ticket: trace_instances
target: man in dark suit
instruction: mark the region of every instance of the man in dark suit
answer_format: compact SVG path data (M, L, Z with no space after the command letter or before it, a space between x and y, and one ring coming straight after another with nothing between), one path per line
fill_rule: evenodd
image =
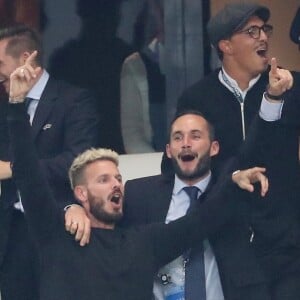
M160 175L127 181L125 188L124 217L123 226L148 224L155 222L170 222L185 214L190 203L187 196L183 190L185 186L197 186L202 192L201 198L203 202L211 189L215 180L210 170L210 159L219 153L219 145L214 136L214 129L206 119L199 113L195 111L186 111L176 117L171 126L170 139L167 149L167 154L172 160L176 176ZM207 241L204 242L205 283L207 300L237 299L244 300L249 299L262 300L270 299L264 277L248 244L248 236L242 232L247 230L240 213L244 202L242 201L237 207L238 215L229 223ZM175 265L176 272L172 266L168 265L161 270L158 277L155 281L154 292L156 299L165 299L169 285L175 281L180 282L175 278L180 272L180 265L175 261L170 264ZM170 279L164 281L165 277Z
M0 79L8 94L10 85L10 75L17 67L21 66L32 53L36 51L35 57L32 63L35 67L39 67L40 71L33 82L30 91L18 96L26 99L28 106L27 111L30 116L32 135L40 160L40 164L51 186L55 199L69 203L74 201L68 182L68 169L75 156L88 148L98 144L97 138L99 127L99 118L94 107L94 100L88 92L65 83L52 79L42 65L42 46L38 34L22 24L0 30ZM0 219L1 225L0 251L1 291L3 300L33 300L38 299L38 266L37 255L25 222L21 200L22 196L16 190L12 176L11 167L13 160L10 152L8 139L1 136L1 159L0 163L1 171L0 177L1 183ZM1 122L1 132L5 133L5 122ZM24 68L23 73L24 78L28 78L28 71Z

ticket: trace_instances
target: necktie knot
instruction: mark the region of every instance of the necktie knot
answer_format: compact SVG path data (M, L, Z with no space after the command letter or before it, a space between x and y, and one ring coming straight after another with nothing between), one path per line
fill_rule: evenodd
M194 211L197 206L198 201L198 194L200 190L198 187L194 186L188 186L183 188L185 192L186 192L190 199L190 204L187 213L192 213L190 212Z
M194 186L188 186L183 188L184 190L188 195L191 201L191 203L197 201L198 197L198 193L200 190L198 187Z

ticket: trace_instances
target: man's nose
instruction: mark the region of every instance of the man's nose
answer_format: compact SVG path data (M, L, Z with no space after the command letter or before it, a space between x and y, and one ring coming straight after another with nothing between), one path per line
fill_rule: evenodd
M189 136L184 136L183 139L183 147L186 147L184 148L189 147L191 146L191 145Z
M120 180L116 178L115 177L113 183L113 187L114 189L118 188L119 189L123 184L124 183L120 182Z
M263 41L267 41L268 40L268 36L267 35L264 31L264 30L261 29L260 32L259 40Z

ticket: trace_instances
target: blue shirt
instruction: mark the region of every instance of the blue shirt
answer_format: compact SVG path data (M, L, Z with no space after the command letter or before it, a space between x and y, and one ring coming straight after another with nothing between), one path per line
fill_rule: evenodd
M203 242L204 250L205 278L206 278L206 300L223 300L224 298L220 280L218 268L216 260L212 249L207 239ZM166 218L165 222L168 223L181 217L185 215L190 204L190 199L186 192L182 189L187 186L187 185L175 175L175 179L173 191L171 200L168 212ZM172 273L173 269L183 268L183 258L178 258L167 265L160 270L159 273ZM157 279L154 284L154 291L155 299L160 300L164 299L162 290L167 287L163 285ZM193 185L199 187L199 195L205 191L210 181L211 177L211 172L207 176L195 184ZM174 278L174 281L179 281L178 279Z
M33 119L40 99L47 83L49 78L49 75L47 71L45 70L43 70L42 75L29 92L26 97L34 99L30 102L27 111L30 117L30 123L32 124Z

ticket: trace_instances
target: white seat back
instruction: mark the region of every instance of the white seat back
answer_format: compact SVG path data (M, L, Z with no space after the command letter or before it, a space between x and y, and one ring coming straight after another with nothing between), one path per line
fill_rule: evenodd
M153 153L131 154L119 155L119 169L123 179L124 184L127 180L137 178L154 175L157 175L161 173L160 166L163 153L161 152L157 152Z

